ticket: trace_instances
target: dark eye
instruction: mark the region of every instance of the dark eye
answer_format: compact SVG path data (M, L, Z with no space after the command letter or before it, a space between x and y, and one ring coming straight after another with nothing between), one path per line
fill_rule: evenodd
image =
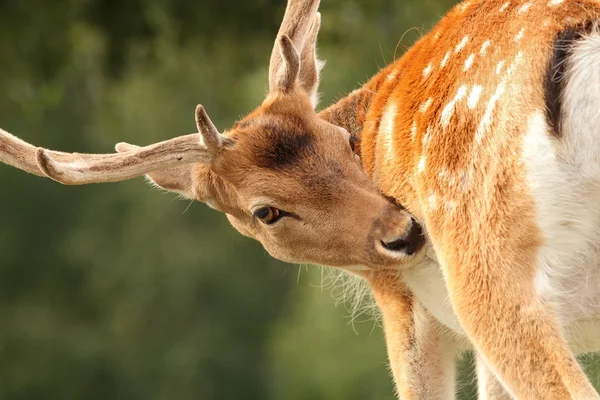
M357 144L359 141L359 140L356 136L352 135L351 135L349 139L349 143L352 151L354 152Z
M279 220L284 214L278 209L273 207L262 207L254 212L253 216L258 219L263 223L267 225L273 224Z

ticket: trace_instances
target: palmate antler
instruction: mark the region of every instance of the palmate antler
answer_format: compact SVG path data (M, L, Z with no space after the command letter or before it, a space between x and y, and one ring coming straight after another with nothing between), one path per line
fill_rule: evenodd
M34 146L0 129L0 161L7 164L36 175L49 178L66 185L77 185L123 181L157 170L195 162L210 163L229 138L219 133L202 106L198 105L196 109L196 122L199 133L186 135L143 147L138 147L121 143L116 146L121 150L126 147L127 151L113 154L90 154L58 152Z

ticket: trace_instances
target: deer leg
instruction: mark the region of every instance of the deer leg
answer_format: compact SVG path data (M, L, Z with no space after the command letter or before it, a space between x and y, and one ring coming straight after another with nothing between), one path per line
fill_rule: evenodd
M409 290L400 280L399 276L389 276L384 279L380 276L369 280L379 307L382 312L388 355L397 393L400 399L421 400L443 400L455 398L455 360L457 353L456 347L452 341L437 324L435 320L413 296Z
M520 399L561 399L599 399L597 394L567 346L559 325L549 307L541 302L534 289L533 279L535 268L529 268L521 263L510 264L516 260L530 260L535 267L535 251L530 250L531 254L509 254L508 247L499 247L503 249L502 257L492 254L493 250L473 257L471 263L464 263L460 267L447 258L441 264L446 266L450 299L457 316L480 356L512 395ZM491 259L499 263L487 263Z
M512 400L513 398L504 388L479 355L476 355L476 369L478 389L478 400Z

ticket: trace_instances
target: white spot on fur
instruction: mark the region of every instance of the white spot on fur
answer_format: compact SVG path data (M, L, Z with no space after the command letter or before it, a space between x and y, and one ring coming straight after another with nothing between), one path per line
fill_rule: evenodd
M505 11L509 6L510 5L510 1L505 2L500 8L499 11L501 13Z
M426 102L422 103L419 109L421 113L425 113L428 110L432 103L433 99L432 97L429 97Z
M478 146L481 143L487 130L490 126L492 122L492 114L495 108L496 103L502 94L504 93L505 87L503 83L498 85L496 90L490 99L486 107L484 115L481 120L475 135L475 140Z
M431 136L431 128L429 125L428 127L425 134L422 139L422 143L423 149L424 151L425 149L429 143Z
M389 82L393 82L397 77L399 73L399 70L394 70L387 76L386 80Z
M441 31L438 29L435 33L433 37L433 40L438 40L441 34Z
M383 116L379 135L381 138L382 134L384 139L384 144L386 151L387 155L387 159L391 161L395 155L393 143L395 123L398 108L396 103L392 101L386 108Z
M444 211L448 213L452 214L456 211L457 205L456 201L454 200L446 200L445 198L443 205Z
M437 194L434 192L433 192L429 195L428 200L428 202L430 209L434 210L437 206Z
M423 73L423 78L428 78L431 73L433 69L433 66L431 62L427 65L427 67L423 70L422 75Z
M520 50L515 57L513 61L506 71L506 75L504 79L505 80L507 80L512 74L513 73L516 66L520 61L522 57L522 53Z
M477 106L482 90L483 89L481 85L474 85L472 88L467 101L467 106L468 104L469 109L473 109Z
M469 40L469 36L467 35L466 34L456 47L455 49L455 53L458 53L465 47Z
M486 54L488 49L491 44L491 42L490 40L486 40L482 45L480 51L480 55L483 56Z
M470 0L459 5L458 8L459 11L462 12L466 11L471 5L471 4Z
M552 7L559 5L559 4L563 3L564 0L550 0L547 4L547 6Z
M465 85L459 86L459 88L454 98L446 105L442 111L441 118L441 123L444 128L447 127L453 115L456 103L462 99L466 95L467 89Z
M417 133L417 122L415 121L413 121L411 128L410 134L411 136L411 141L414 141L416 137Z
M475 55L476 54L470 54L466 60L465 61L463 70L466 71L471 67L474 61Z
M524 26L515 37L514 39L516 42L520 41L523 37L525 30Z
M397 115L397 104L394 102L390 102L386 108L383 115L382 122L381 127L382 125L383 133L387 136L393 135L394 130L394 125L395 119Z
M444 185L451 187L455 185L456 183L456 178L444 167L439 170L438 174L438 178L441 184Z
M423 172L425 170L426 164L426 156L422 154L419 160L418 165L417 167L419 172Z
M518 9L518 14L522 14L526 12L531 8L532 4L531 2L528 2L524 4Z
M505 75L487 104L486 109L475 135L476 144L481 144L482 141L486 132L491 125L492 121L492 115L498 100L505 90L505 84L511 76L522 57L522 52L518 52L510 66L507 69Z
M465 170L461 170L458 174L458 184L460 191L464 193L470 188L472 181L472 172L467 173Z
M445 55L440 64L440 68L444 68L447 64L451 55L451 51L447 51Z
M499 75L502 71L505 61L503 60L499 62L498 62L496 66L496 74Z

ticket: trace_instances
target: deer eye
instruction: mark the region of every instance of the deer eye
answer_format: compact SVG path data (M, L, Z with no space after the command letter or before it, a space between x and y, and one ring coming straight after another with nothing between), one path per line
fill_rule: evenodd
M267 225L273 224L279 220L284 214L278 209L273 207L262 207L253 212L253 216L258 219L263 223Z

